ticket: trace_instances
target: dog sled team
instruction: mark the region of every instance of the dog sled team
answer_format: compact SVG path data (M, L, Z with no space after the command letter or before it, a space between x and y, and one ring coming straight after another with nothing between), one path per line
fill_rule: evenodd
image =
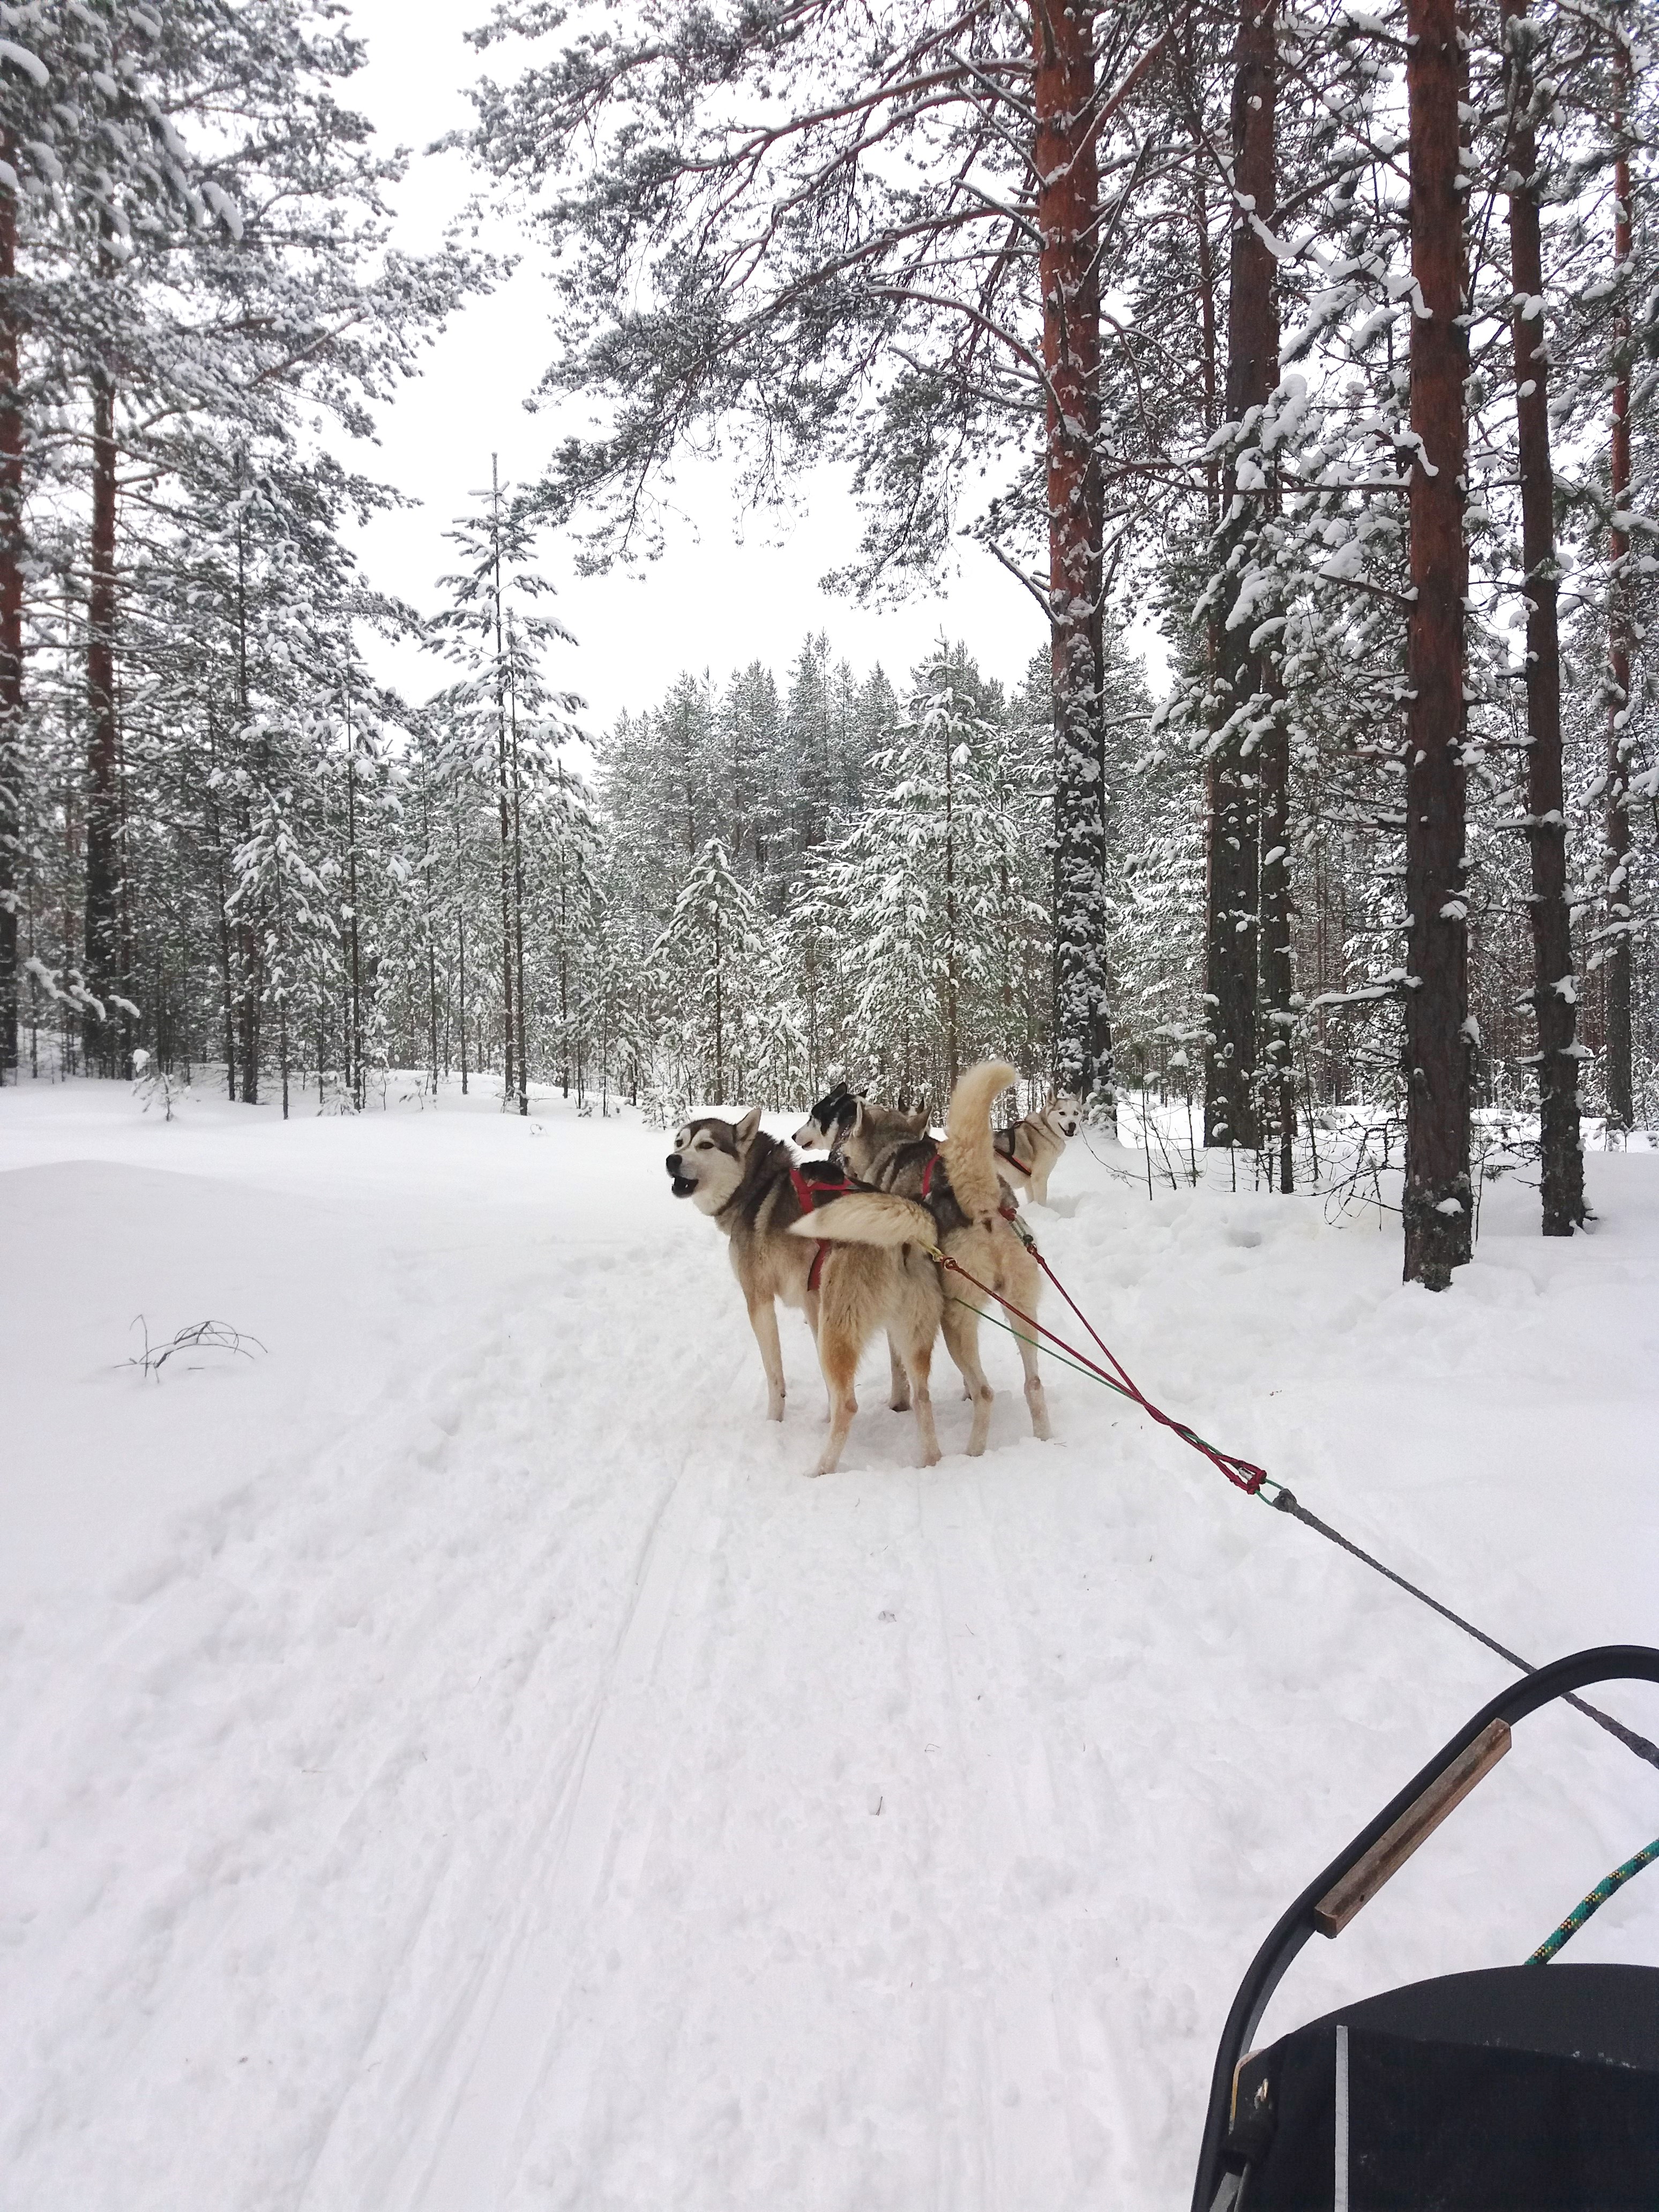
M1081 1118L1079 1102L1063 1096L1007 1131L994 1132L991 1110L1015 1070L996 1060L968 1070L951 1095L942 1142L928 1133L926 1109L913 1113L873 1104L840 1085L818 1103L793 1139L810 1158L761 1130L758 1108L735 1121L704 1115L682 1126L665 1164L675 1196L690 1199L724 1231L765 1370L770 1419L782 1420L786 1393L775 1304L803 1310L813 1334L830 1401L830 1432L814 1474L836 1468L856 1407L854 1381L860 1355L878 1330L886 1331L891 1358L891 1407L915 1413L922 1466L940 1458L929 1385L933 1345L941 1334L973 1406L969 1454L985 1450L994 1395L978 1357L978 1323L988 1292L1034 1315L1041 1276L1017 1221L1017 1188L1045 1202L1049 1175ZM1051 1432L1035 1340L1018 1330L1031 1428L1040 1440ZM954 1261L982 1291L953 1272L947 1285L935 1253Z

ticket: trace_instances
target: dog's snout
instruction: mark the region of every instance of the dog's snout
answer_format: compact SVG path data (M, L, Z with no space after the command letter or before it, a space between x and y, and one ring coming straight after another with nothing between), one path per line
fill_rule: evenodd
M681 1171L682 1156L677 1152L667 1156L665 1162L666 1171L672 1176L678 1176Z

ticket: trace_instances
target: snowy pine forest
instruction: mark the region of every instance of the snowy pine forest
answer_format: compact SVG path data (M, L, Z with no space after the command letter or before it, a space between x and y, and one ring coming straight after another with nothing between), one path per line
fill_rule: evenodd
M0 1073L177 1077L294 1110L362 1110L394 1085L483 1086L524 1113L532 1085L671 1120L693 1101L799 1103L834 1077L936 1101L974 1056L1006 1054L1032 1091L1069 1086L1109 1125L1120 1094L1195 1105L1206 1147L1248 1148L1285 1188L1316 1168L1318 1115L1352 1108L1400 1132L1439 1200L1465 1212L1471 1111L1539 1121L1549 1218L1571 1231L1581 1108L1617 1131L1655 1117L1654 399L1653 99L1644 8L1477 10L1445 86L1410 82L1401 22L1339 7L1066 12L896 1L848 45L837 5L744 14L714 49L675 7L649 37L623 10L563 49L535 10L502 9L472 40L486 61L461 150L497 230L458 215L441 249L410 255L392 243L398 191L422 156L383 145L349 100L364 50L340 9L17 3L4 12L0 337ZM827 615L596 725L550 574L650 557L672 456L716 434L744 460L734 497L767 501L817 457L850 467L866 536L836 587L879 603L972 555L1044 610L1051 647L1011 683L949 633L914 667L848 666ZM545 256L558 312L524 387L587 408L537 477L490 484L444 525L447 565L417 605L377 587L355 535L414 496L374 471L377 417L519 251ZM1431 98L1452 99L1461 151L1431 210ZM388 641L423 647L432 682L405 696L382 673ZM1461 583L1432 572L1437 485L1452 500ZM1080 198L1023 144L1079 138ZM1425 286L1449 282L1468 313L1437 325Z

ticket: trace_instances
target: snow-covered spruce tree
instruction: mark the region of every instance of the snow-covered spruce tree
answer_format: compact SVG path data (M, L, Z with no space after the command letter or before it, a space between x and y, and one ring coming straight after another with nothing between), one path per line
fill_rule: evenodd
M580 707L574 694L550 690L542 672L543 657L550 645L574 643L568 631L544 606L553 587L531 564L537 528L522 507L507 500L492 454L490 483L474 514L458 519L446 535L458 547L462 568L440 580L451 596L437 623L463 668L479 712L459 716L455 724L475 779L493 775L499 835L500 974L503 1030L503 1103L528 1115L529 1036L526 984L524 819L527 782L539 782L548 769L552 728Z
M247 831L229 857L234 884L225 905L231 926L246 925L252 937L260 1000L274 1012L282 1111L285 1120L290 1112L290 1080L298 1051L302 1049L304 1017L315 1017L325 1002L341 933L324 878L308 852L298 817L311 746L279 727L258 726L249 733L258 769L246 775L242 799Z
M1048 794L1044 776L1032 767L1026 728L958 646L923 664L887 744L870 757L867 798L814 864L794 918L798 930L830 939L839 974L833 1000L845 1012L836 1060L890 1097L943 1099L963 1066L988 1051L1006 1052L1031 1075L1030 1047L1047 1043L1030 1018L1033 995L1044 995L1049 947L1042 836Z
M601 394L611 411L605 434L563 447L547 477L550 511L594 515L593 557L607 558L638 533L651 478L701 423L745 438L759 488L829 452L849 459L872 516L866 545L848 580L872 590L935 571L958 514L965 465L993 462L1011 496L981 520L1012 565L1037 550L1054 662L1057 1069L1070 1085L1091 1093L1109 1086L1109 1030L1102 961L1106 797L1101 768L1100 653L1105 514L1097 441L1103 296L1133 242L1133 208L1162 125L1142 95L1168 59L1171 27L1158 8L915 1L888 21L854 29L836 0L709 9L676 2L636 29L594 5L583 34L536 58L514 86L481 88L475 152L494 175L538 195L562 283L568 345L544 387ZM479 43L567 35L573 10L512 0L477 34Z
M746 1065L754 1058L750 1026L758 1012L764 1018L763 987L767 951L764 921L751 895L737 875L722 840L714 836L701 848L681 888L666 926L649 952L659 1038L657 1080L665 1102L673 1112L683 1112L701 1098L718 1105L741 1093Z

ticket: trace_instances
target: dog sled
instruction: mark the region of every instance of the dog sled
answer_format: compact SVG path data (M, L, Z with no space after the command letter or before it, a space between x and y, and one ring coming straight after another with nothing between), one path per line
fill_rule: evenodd
M1283 1915L1252 1961L1230 2012L1217 2057L1193 2198L1193 2212L1632 2212L1659 2207L1659 1966L1554 1963L1553 1952L1651 1850L1610 1875L1526 1964L1437 1977L1347 2004L1252 2052L1249 2042L1280 1979L1313 1932L1335 1936L1508 1748L1511 1723L1598 1680L1659 1680L1659 1650L1631 1645L1585 1651L1534 1671L1484 1708L1346 1847ZM1646 1759L1654 1747L1617 1729Z

